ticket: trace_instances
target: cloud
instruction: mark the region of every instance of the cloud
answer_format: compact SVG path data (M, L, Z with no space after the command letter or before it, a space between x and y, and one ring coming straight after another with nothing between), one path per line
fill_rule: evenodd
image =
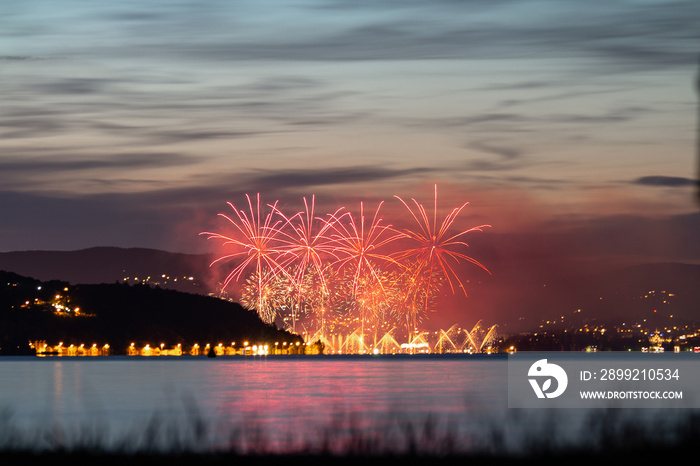
M144 136L149 143L179 143L202 140L223 139L235 139L244 138L266 134L274 133L276 131L237 131L195 130L179 130L177 131L164 131L144 132Z
M36 84L34 87L39 91L51 94L68 95L79 95L96 94L104 92L110 84L117 82L117 80L105 78L65 78L48 82Z
M0 60L15 61L34 60L38 60L42 58L37 57L28 56L14 55L6 55L4 56L0 56Z
M525 90L540 89L546 89L559 86L563 83L555 81L535 81L527 80L529 81L524 81L506 84L488 84L479 88L478 90L491 91Z
M59 158L54 156L13 158L9 157L0 158L0 170L5 176L32 173L37 174L44 173L49 174L57 172L68 172L85 170L162 168L186 165L198 162L198 158L179 153L126 152L128 153L106 154L99 157L79 158L66 156Z
M8 118L0 119L0 129L6 129L0 133L3 139L14 139L44 137L48 135L58 133L62 131L67 127L66 123L57 118L53 118L45 116L37 116L35 117L25 117L20 119Z
M354 183L372 182L432 172L436 169L425 167L420 167L401 169L392 169L380 166L356 166L354 167L328 168L317 169L272 171L266 170L253 175L250 184L259 187L267 187L276 189L306 187L313 187Z
M458 127L462 126L466 128L472 126L482 128L486 125L508 125L513 129L518 124L545 123L549 125L556 124L606 124L627 122L642 114L650 112L649 108L637 106L629 106L595 114L571 113L550 113L542 115L512 112L486 112L470 116L458 117L413 120L408 123L409 126Z
M579 114L556 114L548 116L546 119L554 123L594 124L605 123L618 123L630 121L639 115L650 111L649 109L641 107L627 107L593 115Z
M494 154L501 157L505 161L510 161L514 160L518 158L523 154L523 150L512 147L508 147L501 145L496 145L486 142L474 142L468 146L477 150L485 152Z
M140 246L183 251L200 250L208 247L206 241L199 241L199 232L219 225L217 213L227 209L226 202L243 203L247 194L261 193L265 204L279 198L286 205L302 202L299 190L306 196L318 193L317 207L320 212L327 207L329 212L338 208L341 202L359 197L369 201L377 181L397 179L430 171L430 168L393 169L380 166L358 166L331 169L299 170L286 170L212 175L205 177L207 184L186 180L179 184L165 186L152 183L129 186L142 191L120 192L109 192L101 194L69 195L56 192L20 192L0 191L0 251L34 249L77 249L94 246ZM331 185L346 185L347 189L333 188L334 195L312 190ZM358 189L365 183L369 190ZM92 165L80 165L84 168Z
M466 116L427 118L409 118L404 121L407 127L423 127L446 128L465 127L490 124L504 125L524 122L528 121L528 117L522 114L512 112L508 113L500 112L487 112Z
M315 192L324 191L330 199L322 202L332 202L332 198L370 198L382 182L399 181L405 185L420 179L422 175L440 172L432 167L414 167L399 169L388 168L380 165L364 166L306 169L257 170L194 175L177 183L162 182L158 185L140 182L145 190L138 192L123 193L123 199L132 199L123 202L140 206L139 208L162 212L167 211L171 212L185 206L208 211L213 215L229 200L244 199L246 194L262 193L268 199L286 199L301 200L300 192L307 196ZM111 199L119 194L114 192L97 196L91 195L92 199ZM137 183L133 181L131 187L135 187Z
M98 11L72 1L65 10L27 8L28 2L14 2L16 15L0 21L0 43L9 37L13 47L0 56L6 98L0 111L0 177L3 189L105 192L125 192L121 200L104 204L110 207L129 201L144 209L170 209L201 203L206 209L251 191L277 196L337 192L362 196L438 176L473 185L581 190L600 179L593 164L569 186L563 185L581 161L572 158L585 148L566 149L573 138L589 137L597 153L611 153L600 167L611 167L613 154L625 154L625 144L638 144L636 118L658 114L658 127L669 127L668 117L689 109L690 86L682 84L686 70L695 72L700 2L635 3L594 0L583 8L578 0L545 3L539 0L332 1L326 0L271 6L266 2L215 2L206 8L191 0L166 8L159 4L116 6ZM612 171L601 174L634 186L690 186L689 178L645 177L630 181L631 176ZM356 152L358 159L344 158L339 168L337 157ZM653 73L623 74L653 69Z
M696 20L700 15L700 5L691 1L634 4L593 0L584 7L576 0L565 0L552 4L542 1L494 1L474 0L358 2L318 0L301 4L272 5L264 0L244 7L236 2L216 2L204 9L195 1L183 2L166 10L159 5L141 5L91 15L79 8L70 8L48 27L39 28L42 17L19 10L7 35L16 34L47 44L45 50L51 51L54 41L68 54L89 52L102 57L128 57L135 60L154 57L179 60L228 60L341 61L457 59L562 58L595 58L591 65L581 71L599 73L604 69L640 68L657 69L660 64L667 66L686 65L696 52L694 45L700 38ZM112 34L102 44L90 39L97 28ZM5 59L24 59L23 55L6 54ZM46 12L45 22L53 21L55 13ZM95 27L76 27L87 20Z
M569 100L603 94L611 94L626 90L624 87L611 87L606 89L588 90L580 90L580 86L585 85L585 82L581 82L574 80L566 82L553 82L547 87L542 87L543 90L558 89L570 87L573 89L562 92L560 91L544 95L531 95L525 98L515 99L507 99L500 102L500 107L507 107L519 105L532 105L533 103L554 101ZM512 90L531 89L537 89L533 86L529 87L519 87L519 83L515 82L512 86ZM509 86L503 85L505 90ZM495 90L493 89L484 89L487 90Z
M462 169L468 172L494 172L508 170L520 167L522 164L516 166L512 164L501 161L496 161L481 159L474 160L470 160L466 162Z
M561 179L543 178L528 176L505 176L501 174L497 176L492 176L481 174L472 178L481 183L503 188L511 186L524 186L531 191L534 189L551 191L552 190L565 188L569 186L569 182ZM467 167L467 171L488 171L497 172L511 167L503 165L499 166L495 161L489 166L486 161L480 161Z
M675 187L698 186L698 180L688 178L657 175L650 176L644 176L630 182L637 185L661 187Z
M502 2L497 5L472 1L468 2L413 2L408 5L353 4L353 13L346 22L331 22L330 13L322 7L345 8L343 3L325 3L302 12L310 24L319 24L302 32L290 27L290 34L261 35L244 43L225 36L217 42L201 43L191 47L175 46L177 50L213 59L245 59L325 61L464 59L487 59L556 57L564 59L572 57L598 57L597 66L586 71L601 72L601 64L609 68L636 66L651 69L661 64L669 66L687 64L693 52L680 44L696 41L699 37L694 19L700 14L700 8L689 2L678 2L672 7L651 5L622 8L617 3L595 2L583 11L578 2L560 2L545 15L523 15L520 10L526 2ZM545 8L539 1L529 2L529 9Z

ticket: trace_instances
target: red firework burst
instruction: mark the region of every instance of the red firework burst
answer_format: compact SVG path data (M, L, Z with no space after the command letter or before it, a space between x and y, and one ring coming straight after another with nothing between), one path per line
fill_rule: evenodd
M332 237L336 245L333 252L340 258L333 264L339 268L350 267L354 273L353 292L357 291L357 285L364 275L381 284L379 277L379 263L396 262L390 255L380 252L383 247L399 238L402 234L393 234L387 237L387 233L392 233L391 225L382 225L383 220L379 214L384 201L380 202L374 215L369 223L365 217L364 205L360 202L360 209L359 224L348 211L340 217L331 214L332 227L335 232Z
M231 202L227 203L235 212L235 217L220 213L219 215L227 220L234 228L235 235L212 232L203 232L199 234L207 235L208 239L223 240L223 246L232 246L235 250L218 258L212 262L211 266L221 262L238 259L240 261L227 276L221 289L225 289L234 279L238 282L244 272L252 269L256 277L259 300L264 295L263 291L267 282L272 277L280 273L288 275L285 269L287 263L281 259L283 250L279 238L281 231L282 220L274 221L273 214L276 209L277 201L268 207L272 208L266 215L261 208L259 193L255 209L249 196L246 194L249 212L236 208ZM262 312L263 305L260 301L258 311ZM265 316L265 321L271 321L270 316Z
M397 258L401 260L412 259L418 264L416 274L426 274L429 284L436 272L442 276L448 283L452 292L455 292L455 282L460 287L466 296L466 291L462 282L450 262L456 264L463 260L479 267L490 273L485 266L473 258L453 248L469 247L462 238L465 234L475 231L481 231L491 225L482 225L459 231L455 233L452 229L459 213L468 205L468 202L453 209L442 221L438 222L437 213L437 185L435 185L434 194L434 211L431 219L423 205L411 198L415 206L415 210L399 196L395 196L408 210L418 225L416 230L406 229L402 232L403 236L412 240L417 243L416 247L407 249L397 254Z
M315 216L315 196L312 196L310 205L305 196L303 200L305 209L288 218L281 210L275 208L278 215L284 219L286 225L292 232L281 230L282 256L297 264L298 268L294 278L296 283L302 283L304 276L310 268L318 275L323 291L327 292L327 284L324 277L328 259L337 260L337 255L329 233L339 212L342 208L338 209L334 214L329 214L330 220L326 220Z

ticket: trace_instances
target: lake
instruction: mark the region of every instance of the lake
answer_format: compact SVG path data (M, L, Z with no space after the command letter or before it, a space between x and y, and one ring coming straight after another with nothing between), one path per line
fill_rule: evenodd
M168 448L173 443L194 449L233 448L243 452L310 450L324 448L340 452L361 441L375 449L402 449L412 440L423 448L465 450L491 447L496 438L511 446L531 441L534 435L553 435L553 416L557 416L557 434L577 436L588 414L577 410L557 410L556 414L539 410L524 414L507 409L507 359L505 355L396 356L236 356L211 358L197 357L127 357L63 358L0 357L0 439L48 446L94 441L112 444Z

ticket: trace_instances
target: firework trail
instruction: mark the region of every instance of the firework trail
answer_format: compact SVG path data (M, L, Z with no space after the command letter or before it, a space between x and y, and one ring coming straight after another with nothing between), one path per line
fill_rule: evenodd
M457 264L462 260L476 265L490 273L486 267L476 260L454 249L469 246L462 238L466 234L475 231L481 231L491 225L482 225L453 233L452 229L458 216L469 203L465 203L458 207L454 208L445 218L438 222L437 203L437 185L434 187L434 202L432 220L429 216L424 206L413 198L414 209L399 196L395 196L407 209L418 226L416 230L407 229L403 230L403 237L410 239L418 245L406 249L396 254L398 260L415 265L411 282L417 286L426 286L423 311L427 311L429 296L442 285L442 279L448 283L450 289L454 294L456 285L467 295L464 285L450 262ZM413 305L408 309L411 314L408 327L416 325L418 310ZM405 293L407 299L415 296L418 291Z
M460 252L453 250L454 247L469 247L460 237L474 231L481 231L491 225L481 225L454 233L450 232L458 215L469 203L465 203L454 209L438 224L437 215L437 186L435 184L433 217L431 221L424 206L412 198L415 205L415 210L399 196L395 196L408 210L418 226L417 230L404 229L403 235L417 243L416 247L407 249L397 254L397 258L404 260L414 260L423 266L418 271L428 271L429 281L436 271L446 279L453 294L455 290L455 281L466 295L466 291L459 277L450 262L459 263L461 259L477 266L490 273L486 267L476 260Z
M281 251L283 257L287 258L289 264L296 264L296 272L293 276L297 287L297 301L301 301L301 297L305 282L308 291L307 275L313 273L319 280L322 293L328 294L328 284L325 277L328 259L337 260L337 256L328 234L342 209L338 209L335 213L329 215L330 221L315 216L315 196L312 196L310 205L305 196L303 200L305 209L288 218L280 209L275 207L275 211L284 221L284 226L281 230L280 240L282 244ZM295 323L296 319L293 312L292 317L292 330L295 331Z
M280 226L284 223L280 220L274 222L273 214L277 209L278 200L271 207L270 213L264 214L261 208L260 196L258 192L255 209L249 195L246 194L249 212L237 208L229 201L228 205L235 211L235 217L220 213L219 215L233 225L236 236L213 232L206 232L200 233L210 239L222 240L224 247L233 247L234 252L222 256L213 261L211 265L230 260L240 260L223 282L222 289L226 289L233 280L239 281L245 271L253 269L256 282L258 302L257 309L264 321L271 322L275 317L262 310L265 306L264 298L265 294L264 290L268 281L279 274L289 275L286 270L287 263L278 259L282 251L278 237L281 233Z
M335 232L332 236L335 245L334 252L340 258L332 264L341 269L348 267L353 273L353 292L357 289L358 284L364 275L368 275L374 280L380 283L379 274L379 266L374 263L397 263L390 255L381 252L381 248L401 237L401 234L385 235L392 232L391 225L382 225L383 219L378 215L384 202L380 202L371 221L367 222L364 211L364 204L360 203L359 225L350 213L346 213L340 217L331 214L332 227ZM348 222L343 222L344 217Z
M339 259L333 263L336 268L348 270L352 275L352 296L360 299L360 283L365 287L371 284L377 284L382 292L385 292L383 282L380 276L381 270L377 263L396 263L390 255L381 252L382 248L399 238L400 234L386 235L393 232L390 225L382 225L383 220L379 215L383 202L380 202L371 220L365 218L364 204L360 202L360 213L358 221L350 213L345 213L341 217L329 216L335 233L331 235L335 244L334 252L338 255ZM364 328L368 307L364 304L360 308L361 318L361 327Z
M283 247L282 246L283 255L292 257L294 262L299 265L297 279L301 279L301 275L307 272L309 265L316 272L325 286L325 282L323 277L325 268L324 264L329 256L338 260L332 240L328 234L342 209L338 209L335 213L329 215L330 221L315 216L315 196L312 196L310 205L305 197L303 198L305 210L298 212L291 217L287 217L280 209L275 208L276 213L285 220L285 226L292 230L289 234L283 229L281 230Z

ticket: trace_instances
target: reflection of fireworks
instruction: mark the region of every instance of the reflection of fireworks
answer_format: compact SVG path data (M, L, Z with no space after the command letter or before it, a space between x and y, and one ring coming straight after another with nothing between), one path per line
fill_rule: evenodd
M223 290L234 281L241 283L241 303L249 309L256 311L265 322L273 322L279 315L293 332L298 322L321 331L341 328L364 335L365 330L371 329L375 335L393 326L405 326L410 338L417 329L417 322L429 309L433 309L440 289L447 283L454 294L457 285L467 294L454 266L463 260L487 270L482 264L459 250L466 245L462 238L466 233L483 230L488 224L456 232L452 231L457 217L467 204L461 205L439 222L437 215L437 187L435 187L435 209L431 219L423 206L413 199L414 208L397 196L413 217L418 227L400 232L385 223L380 214L383 202L379 203L373 215L365 217L364 204L360 203L359 217L340 208L324 217L316 216L314 196L308 201L304 198L304 209L288 217L274 202L265 213L258 193L256 205L247 194L248 210L240 210L230 203L234 216L219 214L234 228L231 234L203 232L210 239L222 240L225 247L233 249L214 261L212 265L226 261L236 262L224 281ZM387 251L400 237L416 243L393 254Z

